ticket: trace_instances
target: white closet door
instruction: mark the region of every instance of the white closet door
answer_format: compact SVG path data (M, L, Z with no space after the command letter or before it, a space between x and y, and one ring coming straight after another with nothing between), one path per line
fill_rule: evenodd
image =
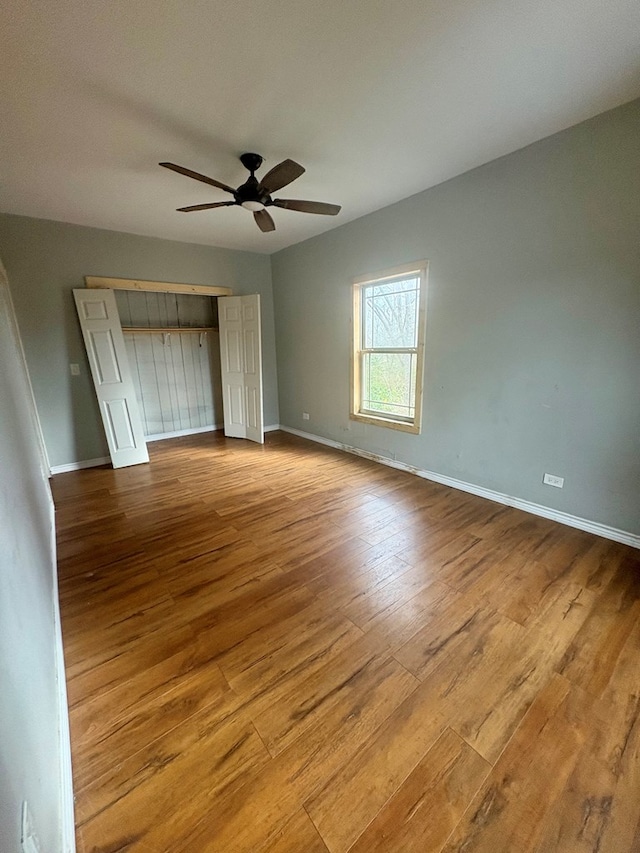
M224 424L225 434L230 437L247 438L259 443L264 443L263 402L261 349L260 295L218 297L220 333L221 369L223 392Z
M117 468L148 462L149 458L134 388L131 376L119 317L113 291L98 289L73 289L74 296L113 466Z

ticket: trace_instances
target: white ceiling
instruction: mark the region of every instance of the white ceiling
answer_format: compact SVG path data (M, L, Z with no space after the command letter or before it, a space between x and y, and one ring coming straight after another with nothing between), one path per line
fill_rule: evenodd
M171 239L265 252L275 251L392 203L640 95L640 3L636 0L202 0L5 0L0 28L0 71L4 85L0 108L0 210ZM264 155L266 170L288 156L306 166L306 174L276 195L340 203L344 211L334 218L275 209L276 232L261 234L249 213L238 207L188 214L174 212L180 206L230 198L222 192L158 167L158 161L171 160L236 187L248 176L236 157L246 150Z

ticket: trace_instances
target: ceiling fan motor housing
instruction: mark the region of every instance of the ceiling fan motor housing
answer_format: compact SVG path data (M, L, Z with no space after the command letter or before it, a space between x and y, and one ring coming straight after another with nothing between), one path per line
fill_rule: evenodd
M240 156L241 163L252 173L246 182L237 189L234 195L237 203L241 205L245 205L250 209L262 209L260 208L272 202L269 193L262 188L253 173L259 169L263 162L263 157L255 153L245 153ZM250 202L250 206L245 204ZM255 208L253 203L256 203Z
M245 183L239 187L234 194L236 201L240 204L247 202L258 202L263 205L271 202L271 198L268 192L262 188L257 179L252 174Z

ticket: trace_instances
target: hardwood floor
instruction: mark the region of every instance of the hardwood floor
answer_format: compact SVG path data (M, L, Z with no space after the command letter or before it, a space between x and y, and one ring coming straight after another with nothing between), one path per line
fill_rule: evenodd
M567 853L640 851L640 552L281 433L271 433L264 447L209 434L151 444L151 465L115 471L100 467L53 478L58 528L60 594L70 707L79 853L203 853L316 853L560 851Z

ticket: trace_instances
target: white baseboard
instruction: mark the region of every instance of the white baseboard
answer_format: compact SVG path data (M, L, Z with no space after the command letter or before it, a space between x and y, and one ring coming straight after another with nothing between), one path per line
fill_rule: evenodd
M65 675L65 668L59 608L56 591L55 615L56 631L56 657L58 700L59 740L61 755L61 775L60 784L62 836L62 853L75 853L76 849L75 834L75 822L70 730L68 703Z
M223 424L217 424L203 427L186 429L158 434L148 435L145 437L147 442L151 442L169 439L179 437L193 435L220 430L223 429Z
M95 467L110 463L111 459L108 457L102 457L70 463L66 463L62 465L52 466L50 470L52 475L79 470L86 468Z
M92 459L50 467L50 476L58 474L109 464L111 461L110 457L100 457ZM146 441L150 442L179 437L181 436L192 435L225 429L223 424L209 426L146 436ZM278 424L264 426L264 432L276 431L282 428Z
M70 727L65 665L58 589L56 536L53 500L51 500L51 539L50 544L53 573L53 601L55 644L55 660L58 714L58 744L60 759L60 789L61 849L62 853L76 853L74 795L72 769Z
M506 505L522 510L526 512L624 544L640 549L640 535L625 531L528 501L434 472L416 468L400 461L394 460L351 446L293 428L281 425L280 429L291 434L368 459L402 471L414 474L420 477Z
M217 424L210 426L184 430L146 436L146 442L156 441L184 436L189 435L193 435L213 431L224 430L224 424ZM264 426L264 432L276 431L280 429L279 424Z

